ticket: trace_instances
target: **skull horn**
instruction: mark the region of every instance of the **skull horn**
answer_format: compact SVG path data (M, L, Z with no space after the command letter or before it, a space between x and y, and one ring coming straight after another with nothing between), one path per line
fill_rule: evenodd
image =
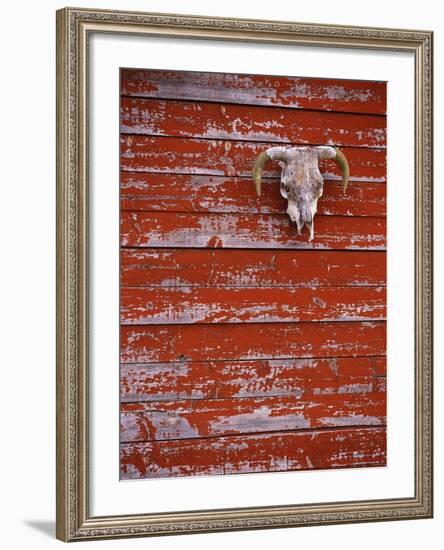
M257 195L260 196L261 194L261 183L262 171L264 166L270 159L266 151L262 151L256 158L253 168L253 178Z
M280 161L285 161L285 148L281 147L272 147L260 153L256 158L254 164L252 173L256 191L258 196L262 195L261 194L261 186L262 170L265 165L269 160Z
M335 160L341 170L342 176L343 192L345 193L347 188L349 179L350 171L348 162L345 156L340 149L334 148L336 152Z

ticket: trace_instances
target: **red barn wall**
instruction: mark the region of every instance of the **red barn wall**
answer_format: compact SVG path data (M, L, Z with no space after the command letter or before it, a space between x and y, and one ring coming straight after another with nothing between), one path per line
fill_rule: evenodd
M121 71L121 479L386 465L386 88L384 82L374 82L141 70ZM300 237L286 214L286 202L279 194L279 165L270 161L264 173L262 196L257 199L250 172L257 153L275 144L286 145L339 145L350 163L351 177L347 195L343 195L337 166L331 161L321 162L325 192L318 205L314 241L309 242L306 228Z

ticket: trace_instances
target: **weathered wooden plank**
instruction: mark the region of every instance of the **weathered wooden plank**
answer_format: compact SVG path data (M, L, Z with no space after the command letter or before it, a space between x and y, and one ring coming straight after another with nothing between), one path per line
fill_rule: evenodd
M122 288L120 295L120 319L122 324L132 325L143 324L151 324L230 323L322 321L343 321L382 320L386 318L386 296L385 287L320 287L312 288L304 287L293 289L271 288L196 288L190 287L168 288Z
M138 248L134 249L121 249L121 286L182 287L225 287L269 288L273 287L290 288L309 286L384 286L386 282L386 253L382 251L356 251L352 253L345 251L291 250L193 249L181 249Z
M373 370L375 375L378 376L382 376L382 377L386 376L386 357L376 357L374 358L373 359Z
M288 107L298 109L317 109L331 111L380 114L386 113L386 82L354 80L305 78L260 75L178 71L123 69L121 75L121 94L138 97L165 98L234 103Z
M387 390L387 381L386 376L387 372L386 357L373 357L373 371L375 376L374 381L373 387L375 391L386 392Z
M279 189L279 179L265 178L262 183L262 197L257 197L252 180L244 177L234 177L182 174L170 174L142 172L121 172L121 209L137 211L213 212L240 213L286 213L287 201L281 195ZM324 185L324 192L318 203L318 215L379 216L386 216L386 185L382 183L360 182L350 182L345 195L340 182L325 180Z
M298 358L335 357L384 355L386 351L386 327L383 321L372 322L268 323L184 325L121 326L121 363L142 363L147 362L228 360L282 358Z
M386 423L386 409L385 392L364 395L356 394L312 396L309 400L292 397L275 397L199 400L184 400L132 403L122 403L120 411L121 442L128 442L209 437L262 432L335 427L368 426L380 426Z
M122 97L120 109L120 129L121 133L165 136L189 137L233 140L264 141L303 145L316 144L363 147L386 147L386 117L372 115L300 110L271 107L186 101L131 98Z
M270 434L250 435L140 443L122 443L121 448L121 479L156 478L160 477L206 475L281 471L370 466L384 466L386 462L386 429L382 427L361 427L357 428L311 430L292 432L275 432Z
M255 142L167 137L156 137L136 135L121 135L121 169L127 171L159 172L251 177L252 166L257 155L274 144L270 142ZM352 148L345 147L341 149L347 158L350 166L350 176L352 180L363 181L382 182L386 181L386 149ZM340 170L333 160L324 160L319 163L321 172L326 179L341 179ZM264 169L264 176L279 177L281 169L277 162L268 162Z
M307 398L314 395L355 394L365 394L378 391L385 391L381 381L385 380L385 357L361 357L346 358L292 359L271 359L243 361L213 361L205 362L193 361L166 363L122 364L120 374L121 402L155 401L177 399L203 399L283 396Z
M380 376L375 378L373 386L375 390L375 391L380 392L386 393L387 391L387 380L385 376Z
M307 228L298 236L296 226L291 221L287 214L256 215L195 213L149 212L121 212L121 247L161 247L247 248L326 249L371 250L383 250L386 246L386 218L317 216L315 220L315 237L310 242Z

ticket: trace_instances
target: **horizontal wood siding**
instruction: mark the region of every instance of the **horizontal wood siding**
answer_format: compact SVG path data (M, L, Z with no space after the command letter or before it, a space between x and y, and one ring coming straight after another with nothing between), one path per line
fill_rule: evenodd
M121 237L120 268L120 477L132 479L386 465L386 85L380 82L150 70L125 69L121 71L120 182ZM251 178L252 163L259 152L276 145L339 145L350 163L350 185L343 194L339 169L333 161L322 161L319 166L326 183L315 220L315 239L309 242L306 229L300 237L286 213L286 202L279 193L280 165L269 161L263 173L262 196L257 198Z
M215 139L185 138L138 135L121 135L121 169L125 171L147 172L151 173L192 174L251 177L252 162L259 153L276 144L272 142L255 142ZM341 147L350 164L350 176L353 181L386 182L386 148L359 148ZM323 178L341 180L340 170L333 160L324 160L319 163ZM277 162L268 162L263 171L264 177L279 177L281 169Z
M155 478L162 477L271 472L297 470L373 466L384 466L386 462L386 431L384 427L372 427L293 431L194 439L128 443L121 444L121 476L126 479Z
M165 136L177 136L249 141L262 141L295 144L330 143L343 146L385 147L385 118L380 116L309 111L217 103L197 103L193 101L182 101L122 98L121 107L121 132L128 134L139 134Z
M221 249L139 248L127 248L121 250L121 287L188 287L245 288L288 288L305 287L384 286L386 281L386 251L356 251L352 254L346 251L290 250L274 250L272 254L267 250Z
M250 178L187 174L170 174L139 172L121 172L121 209L125 211L204 212L250 214L278 214L286 211L286 201L279 193L279 178L263 178L262 183L262 196L258 198ZM318 205L318 215L355 216L386 216L386 185L382 183L352 181L347 189L346 200L344 198L342 183L334 180L325 180L326 191Z
M283 289L277 288L199 288L182 287L178 288L123 288L121 292L121 323L137 325L153 324L228 323L318 321L386 319L386 302L385 287L342 287Z
M253 215L229 214L150 212L125 212L121 212L121 244L126 247L176 247L185 248L190 247L227 248L275 248L355 250L386 250L386 219L369 217L317 216L313 219L317 238L309 242L309 236L306 230L298 236L294 225L286 213L267 215L263 214Z
M344 426L385 425L385 392L377 392L364 396L360 394L311 396L308 400L293 397L276 397L217 399L209 400L163 401L160 410L156 403L124 403L121 408L122 442L196 438L259 432Z
M369 322L349 322L241 323L180 324L164 325L121 326L121 362L159 362L185 360L189 359L198 361L248 359L320 357L338 357L384 355L386 351L386 329L384 320Z
M382 357L331 358L309 359L267 359L220 361L183 361L160 363L133 363L121 364L121 402L136 402L178 399L213 399L237 397L301 397L306 398L313 395L354 394L365 394L382 390L381 380L385 380L386 372L386 359Z
M270 106L327 111L352 112L382 115L386 113L386 87L384 82L310 78L290 78L262 75L253 75L170 71L140 70L127 69L121 72L121 91L123 96L178 99Z

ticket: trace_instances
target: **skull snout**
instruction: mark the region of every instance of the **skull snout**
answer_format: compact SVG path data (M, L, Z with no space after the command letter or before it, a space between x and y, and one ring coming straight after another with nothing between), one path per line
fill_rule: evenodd
M287 213L291 220L293 222L297 224L299 230L302 228L303 224L301 218L301 214L296 203L292 201L288 201L287 209Z
M292 222L296 224L298 236L303 228L305 225L309 230L310 236L310 240L314 239L313 238L313 232L314 228L313 219L317 209L317 199L313 199L310 203L303 202L299 205L296 201L288 200L287 213L290 218Z

